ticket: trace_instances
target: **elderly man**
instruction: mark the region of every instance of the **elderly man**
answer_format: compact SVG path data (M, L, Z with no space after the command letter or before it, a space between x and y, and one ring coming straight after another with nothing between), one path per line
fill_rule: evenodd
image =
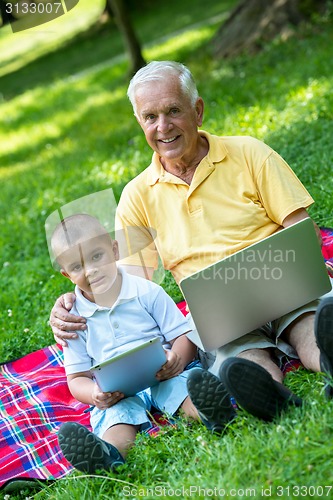
M264 238L309 216L306 210L314 201L290 168L278 154L262 142L250 137L218 137L198 129L203 122L204 103L198 92L191 73L184 65L169 61L152 62L139 70L130 82L128 93L137 120L145 135L147 142L154 152L151 164L124 188L117 210L117 228L137 227L144 248L139 261L135 255L123 261L129 272L151 278L159 254L165 269L170 270L176 281L224 257ZM313 371L325 371L328 385L327 394L332 395L331 379L333 368L333 297L315 301L245 336L210 354L201 353L201 359L209 371L198 369L188 381L190 395L204 419L215 420L217 427L224 425L233 415L226 395L231 394L243 408L260 417L269 420L291 404L300 405L302 401L282 385L283 374L272 352L280 352L299 359L306 368ZM64 344L66 339L76 334L63 331L84 329L84 324L66 312L71 307L73 298L66 294L56 302L51 315L51 324L57 340ZM155 242L149 228L153 228L157 235ZM212 403L217 397L221 406Z

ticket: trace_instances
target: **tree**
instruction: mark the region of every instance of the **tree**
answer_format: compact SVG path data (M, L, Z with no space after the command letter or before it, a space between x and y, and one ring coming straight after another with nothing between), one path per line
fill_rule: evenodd
M10 12L7 11L6 5L6 1L4 0L0 0L0 12L3 26L7 24L11 23L15 21L15 19Z
M220 28L213 40L213 48L216 57L221 58L231 57L245 51L251 53L257 52L261 48L262 43L274 39L277 35L284 36L288 35L293 29L303 21L310 19L314 13L323 11L328 2L323 0L242 0L237 5L225 22Z
M130 74L133 75L139 69L146 64L146 63L142 55L141 48L139 41L136 35L129 16L128 13L128 8L126 8L124 0L107 0L112 13L114 14L115 21L122 35L129 54L131 63Z

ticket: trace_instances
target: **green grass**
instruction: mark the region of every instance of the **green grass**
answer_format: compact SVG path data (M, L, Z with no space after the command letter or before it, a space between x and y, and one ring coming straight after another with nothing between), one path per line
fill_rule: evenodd
M1 161L0 275L1 283L0 310L0 361L6 361L53 343L53 336L47 323L51 307L59 294L71 289L70 283L52 269L48 255L44 232L45 217L61 205L89 193L112 187L118 200L124 184L149 164L151 152L134 118L126 95L128 62L122 51L122 41L114 26L90 27L89 36L81 32L82 27L92 25L102 4L85 1L80 17L60 18L58 36L13 34L6 28L0 30L0 139ZM145 58L166 58L183 61L193 71L206 106L204 128L214 133L229 135L252 135L264 140L278 151L289 163L316 200L310 211L317 224L333 226L332 125L333 111L332 76L333 34L331 20L320 20L313 28L305 27L296 36L283 43L279 40L264 47L263 52L255 57L242 56L230 61L218 61L213 56L209 43L222 20L204 21L224 14L235 1L211 1L202 9L201 1L171 1L133 16L140 39L144 41ZM55 483L39 493L34 498L65 498L78 499L125 497L122 480L138 488L153 488L165 486L169 495L172 489L192 486L230 490L254 488L259 499L262 488L272 488L272 498L278 498L277 486L323 486L332 484L332 404L327 404L322 394L322 376L301 371L288 376L287 384L306 401L304 409L293 409L273 424L266 424L242 412L223 437L211 436L199 423L189 427L183 424L154 439L141 436L118 477L87 479L77 475ZM180 300L180 292L168 274L163 285L173 298ZM193 494L192 498L218 498L206 492L206 496ZM145 498L159 498L158 491L152 490ZM143 498L138 490L127 498ZM289 498L284 490L282 498Z

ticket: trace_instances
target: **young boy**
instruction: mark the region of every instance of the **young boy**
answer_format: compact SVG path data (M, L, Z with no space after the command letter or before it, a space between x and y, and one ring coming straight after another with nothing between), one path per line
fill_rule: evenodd
M72 312L87 318L87 330L78 332L78 338L68 341L68 347L64 347L64 362L69 388L75 398L94 407L91 413L92 434L86 427L73 422L66 423L60 428L58 438L63 454L72 465L83 472L93 473L98 469L113 470L123 463L129 448L133 445L136 434L148 421L147 413L152 405L161 411L173 415L181 408L187 417L199 420L199 414L188 396L186 381L189 371L185 368L196 357L196 347L186 338L187 322L172 300L161 287L145 279L130 275L117 266L118 252L117 242L113 240L96 218L84 214L78 214L66 218L56 227L51 239L51 247L62 274L71 280L75 285L76 300ZM166 350L167 362L156 375L159 381L157 385L132 397L125 398L120 392L103 393L93 379L90 370L92 366L157 336ZM207 397L207 415L200 412L200 417L209 428L216 429L221 427L226 417L226 404L231 413L234 411L227 396L222 394L220 400L215 394L213 398Z

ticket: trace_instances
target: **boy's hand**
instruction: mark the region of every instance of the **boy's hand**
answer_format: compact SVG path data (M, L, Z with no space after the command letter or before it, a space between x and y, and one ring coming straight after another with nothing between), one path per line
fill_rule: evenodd
M76 330L86 330L86 319L69 313L69 312L73 306L76 296L72 293L67 293L58 298L51 311L49 322L53 332L56 342L66 348L67 344L66 339L77 338Z
M167 361L162 367L160 371L155 375L159 381L166 380L178 375L183 372L183 363L181 358L176 352L172 351L166 351Z
M92 400L94 405L100 410L104 410L114 405L124 398L124 394L117 392L109 393L111 392L102 392L98 385L95 382L92 396Z

